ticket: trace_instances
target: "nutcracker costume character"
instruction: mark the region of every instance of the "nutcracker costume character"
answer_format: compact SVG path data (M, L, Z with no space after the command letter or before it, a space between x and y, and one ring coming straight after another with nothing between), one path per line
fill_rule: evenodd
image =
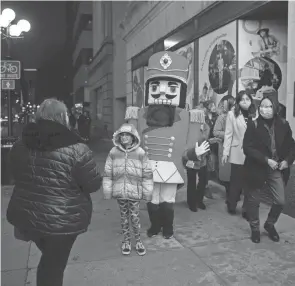
M148 74L146 82L145 101L145 107L141 108L132 106L127 107L125 118L128 122L134 124L141 137L142 143L142 147L145 149L152 166L153 173L154 187L152 201L147 204L151 226L147 232L148 236L151 237L158 234L162 228L164 238L168 239L173 236L174 204L177 190L184 185L185 172L182 162L182 156L187 148L194 148L197 155L201 155L209 150L202 145L198 146L203 140L201 135L205 119L203 110L193 110L187 111L185 108L187 88L188 69L189 65L188 61L184 57L172 52L163 51L155 54L150 57L147 71Z

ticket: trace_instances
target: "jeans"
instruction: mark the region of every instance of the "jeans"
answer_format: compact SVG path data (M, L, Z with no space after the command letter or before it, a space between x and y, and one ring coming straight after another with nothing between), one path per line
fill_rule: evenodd
M76 235L53 235L51 236L46 236L35 238L33 240L39 249L42 253L42 254L37 270L37 286L63 286L63 281L64 271L67 265L68 259L73 245L77 237Z
M268 215L266 222L271 225L274 225L277 221L283 209L284 204L285 204L284 183L281 172L278 170L273 170L269 168L268 173L266 184L267 188L265 190L271 193L273 200L273 204ZM259 212L260 199L262 194L262 189L252 189L248 187L246 188L247 196L247 212L249 219L250 226L252 230L259 230L260 227Z

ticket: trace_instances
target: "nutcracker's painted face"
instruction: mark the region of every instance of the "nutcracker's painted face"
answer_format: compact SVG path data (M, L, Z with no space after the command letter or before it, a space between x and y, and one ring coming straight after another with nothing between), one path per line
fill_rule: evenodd
M182 97L184 96L184 100L185 102L186 90L186 85L180 81L176 79L170 78L157 78L147 81L147 87L148 91L146 95L146 105L166 105L171 106L182 107L183 103ZM185 92L185 94L182 93Z

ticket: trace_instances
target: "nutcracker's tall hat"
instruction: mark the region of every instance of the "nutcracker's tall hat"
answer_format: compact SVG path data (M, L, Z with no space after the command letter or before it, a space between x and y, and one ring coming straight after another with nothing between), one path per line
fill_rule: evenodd
M187 88L187 83L189 71L189 64L188 60L184 57L173 52L167 51L163 51L154 54L150 57L147 70L146 90L145 95L145 105L148 106L149 88L149 82L156 79L159 80L171 80L176 81L181 83L181 89L179 105L180 108L185 108Z

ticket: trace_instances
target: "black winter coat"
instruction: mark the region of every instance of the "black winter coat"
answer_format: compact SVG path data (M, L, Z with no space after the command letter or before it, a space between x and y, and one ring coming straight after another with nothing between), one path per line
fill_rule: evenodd
M272 158L271 145L271 138L265 126L265 121L260 117L258 117L256 126L254 121L249 121L247 127L244 137L243 146L244 153L246 157L244 165L245 167L245 183L249 186L255 188L261 188L267 177L268 168L270 168L267 163L268 159ZM291 167L295 159L295 142L292 136L292 132L288 122L277 115L274 120L274 127L276 148L277 154L279 158L279 162L286 160ZM286 185L290 175L290 167L281 171Z
M90 223L92 212L92 204L90 193L100 189L102 180L97 166L93 158L92 152L78 135L59 123L46 120L42 120L37 123L30 123L24 129L21 140L14 144L10 154L12 174L15 180L15 185L7 212L7 220L17 228L31 234L42 235L59 235L78 234L86 231Z

